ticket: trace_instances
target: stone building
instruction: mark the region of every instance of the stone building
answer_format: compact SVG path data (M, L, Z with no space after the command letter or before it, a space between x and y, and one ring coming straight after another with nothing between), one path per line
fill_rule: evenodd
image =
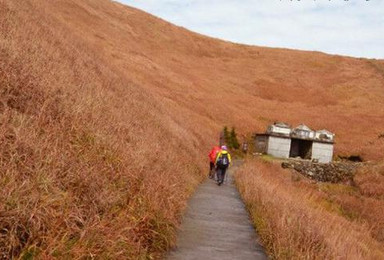
M280 158L292 158L315 159L322 163L328 163L332 161L334 144L334 134L326 130L315 131L303 124L300 125L295 128L291 128L291 126L285 123L278 122L269 126L265 134L256 134L255 143L256 151L262 153L268 154Z

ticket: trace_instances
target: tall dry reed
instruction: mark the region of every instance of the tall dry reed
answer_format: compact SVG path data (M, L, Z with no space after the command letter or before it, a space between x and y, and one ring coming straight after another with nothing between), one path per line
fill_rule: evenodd
M383 241L376 240L371 231L373 223L351 219L351 215L344 211L342 205L332 202L340 197L340 190L345 195L354 188L342 187L336 184L328 184L314 183L287 170L283 170L278 163L258 160L249 162L236 173L236 181L244 200L251 215L262 242L273 259L379 259L384 258ZM332 192L332 199L324 194L325 188ZM379 205L384 206L384 200ZM360 195L360 200L365 199ZM365 210L371 210L368 206Z
M240 133L263 130L266 125L275 120L284 120L295 124L303 121L316 128L328 128L338 134L337 153L357 153L369 159L376 158L384 146L383 139L379 139L383 112L377 108L382 106L382 78L377 72L383 68L382 62L330 56L324 54L244 46L220 41L190 32L135 9L129 8L108 0L26 0L22 1L0 0L0 254L6 258L36 255L41 258L134 258L157 257L173 243L175 231L187 199L203 176L204 159L207 151L216 141L218 131L225 125L234 125Z
M36 256L40 258L76 258L92 257L117 259L159 257L174 241L175 229L188 197L202 177L198 158L200 151L188 149L187 131L181 131L159 102L148 92L132 83L74 35L67 28L45 13L43 2L25 1L0 1L0 144L0 259Z

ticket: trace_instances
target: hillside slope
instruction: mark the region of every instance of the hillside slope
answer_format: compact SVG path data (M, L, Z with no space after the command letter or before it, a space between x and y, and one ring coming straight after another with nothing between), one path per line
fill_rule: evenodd
M303 122L315 128L327 128L337 134L337 153L359 154L365 159L378 159L384 147L383 138L377 138L384 130L380 124L384 118L384 62L380 61L334 56L318 53L246 46L220 41L187 31L138 10L105 0L28 0L24 1L0 0L0 169L1 173L0 186L0 255L17 256L21 254L39 254L43 256L84 256L119 257L156 256L168 247L173 239L174 229L186 200L203 175L206 151L216 140L218 130L224 125L236 126L241 134L264 130L265 126L276 119L294 124Z
M238 126L239 130L244 133L264 130L266 125L275 120L286 121L293 124L305 123L316 129L327 128L336 133L337 137L336 153L350 153L362 155L366 159L376 159L384 144L377 136L384 131L380 123L384 118L383 100L384 94L384 62L382 61L333 56L314 52L307 52L246 46L220 41L196 34L175 26L138 10L103 1L99 1L76 3L67 1L50 7L49 12L55 13L56 17L111 63L115 65L133 82L145 88L160 98L180 125L213 125L217 128L225 124Z

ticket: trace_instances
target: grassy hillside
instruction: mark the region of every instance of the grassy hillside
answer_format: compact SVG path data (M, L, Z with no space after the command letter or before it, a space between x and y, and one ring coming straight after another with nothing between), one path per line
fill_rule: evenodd
M279 162L258 160L248 162L236 175L237 183L261 238L269 255L273 259L382 259L384 255L384 223L383 219L384 205L384 165L379 163L367 164L360 168L355 178L355 186L350 186L341 184L319 183L309 180L297 173L282 169Z
M168 247L176 224L187 197L202 176L198 159L202 150L193 148L197 138L176 123L167 113L167 109L145 89L133 82L95 49L89 46L63 23L59 21L43 2L33 1L29 2L1 1L0 12L1 25L0 74L1 97L0 196L0 254L6 258L21 255L38 254L42 257L50 256L75 258L96 255L102 258L128 258L154 255Z
M240 133L264 130L265 126L276 119L294 124L303 122L315 128L328 128L337 134L337 153L361 155L365 159L378 159L384 147L383 138L377 138L384 130L380 123L384 118L383 102L384 61L357 59L307 52L246 46L223 42L187 31L138 10L105 0L28 0L22 1L0 0L0 255L5 257L33 255L76 258L97 256L104 258L156 257L174 241L174 231L187 198L204 175L207 151L217 138L217 132L224 125L235 125Z
M336 152L346 154L358 154L367 159L378 159L384 143L378 140L378 135L384 132L384 128L380 124L384 117L383 103L384 91L384 61L359 59L317 53L247 46L220 41L196 34L170 24L141 11L103 0L96 1L59 1L45 8L90 48L94 50L134 83L148 90L159 99L178 124L190 128L205 127L202 139L206 138L206 133L212 136L212 128L218 129L224 125L236 125L240 132L264 131L266 126L273 120L286 121L295 125L303 122L316 129L326 128L336 133L337 143Z

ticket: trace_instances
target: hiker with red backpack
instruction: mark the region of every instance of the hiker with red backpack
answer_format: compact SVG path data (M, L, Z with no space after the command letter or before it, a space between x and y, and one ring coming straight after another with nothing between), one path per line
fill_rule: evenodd
M218 154L221 150L219 146L214 146L216 147L213 147L208 156L210 161L210 166L209 177L211 180L214 176L215 172L215 166L216 158Z
M224 144L221 148L220 152L218 153L216 158L215 163L217 174L217 184L220 186L224 181L225 175L227 170L231 163L231 157L226 146Z

